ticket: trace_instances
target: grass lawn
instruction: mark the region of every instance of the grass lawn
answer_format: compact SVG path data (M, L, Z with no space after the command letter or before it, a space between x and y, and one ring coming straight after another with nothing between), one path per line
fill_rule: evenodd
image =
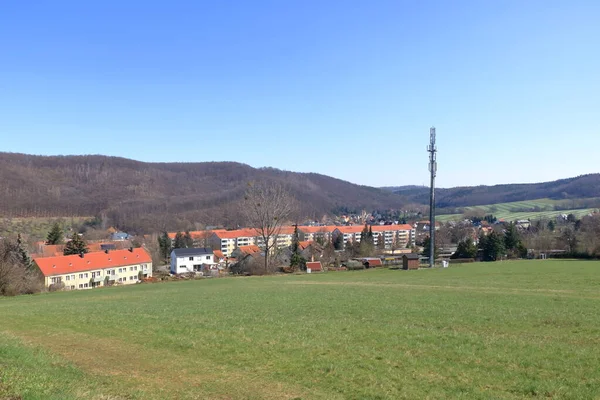
M584 399L600 398L600 261L534 261L466 264L445 269L411 271L375 270L307 275L220 279L141 285L0 299L0 399L370 399L516 399L529 398Z

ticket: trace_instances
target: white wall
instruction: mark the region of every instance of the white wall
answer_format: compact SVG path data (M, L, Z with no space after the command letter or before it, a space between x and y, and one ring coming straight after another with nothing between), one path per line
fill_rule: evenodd
M194 271L194 265L211 264L215 263L213 254L209 254L198 256L175 257L174 251L171 256L171 273L176 274L188 273Z

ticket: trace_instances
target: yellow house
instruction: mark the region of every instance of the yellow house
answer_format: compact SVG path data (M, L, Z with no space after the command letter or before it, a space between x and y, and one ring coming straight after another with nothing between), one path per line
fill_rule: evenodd
M64 288L69 290L84 289L115 284L136 284L141 278L152 277L152 261L150 255L142 248L130 248L130 249L85 253L86 254L38 258L33 258L44 277L44 285L49 288L53 285L57 288Z

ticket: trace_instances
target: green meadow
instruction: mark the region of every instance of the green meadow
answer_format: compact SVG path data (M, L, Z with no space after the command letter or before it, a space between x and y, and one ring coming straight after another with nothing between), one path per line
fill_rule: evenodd
M580 208L572 207L572 202L568 200L536 199L538 200L532 200L485 205L464 207L466 213L475 211L487 214L492 214L499 219L503 219L507 221L513 221L521 219L528 219L532 220L545 219L552 219L562 214L573 214L579 218L597 210L597 208ZM439 222L445 222L453 220L460 220L465 214L443 214L435 216ZM561 210L556 210L555 207L565 208Z
M0 299L0 399L408 399L600 399L600 262L546 260L463 264L444 269L409 271L387 269L302 275L197 280L56 293Z

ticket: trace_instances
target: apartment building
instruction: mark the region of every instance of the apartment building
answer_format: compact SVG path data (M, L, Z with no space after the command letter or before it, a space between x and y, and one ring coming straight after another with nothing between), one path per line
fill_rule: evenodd
M325 243L332 240L332 232L338 227L334 226L298 226L299 235L301 241L317 241L321 240Z
M245 246L257 244L257 232L253 229L237 229L239 230L223 231L224 230L214 231L209 240L209 243L212 248L221 251L225 257L230 257L234 249L241 246Z
M381 237L384 240L386 249L397 248L401 248L409 246L414 246L415 242L415 230L411 225L405 224L399 225L374 225L370 227L373 234L373 243L377 246ZM332 233L332 237L335 238L339 235L343 235L343 242L345 246L347 242L360 242L364 225L355 225L353 226L342 226L336 227Z
M63 287L69 290L85 289L116 284L133 284L138 282L140 278L152 277L152 261L150 255L142 248L131 248L122 250L108 250L100 252L92 252L79 255L75 255L48 257L40 257L33 260L41 272L44 278L44 285L49 288L53 285L59 288Z

